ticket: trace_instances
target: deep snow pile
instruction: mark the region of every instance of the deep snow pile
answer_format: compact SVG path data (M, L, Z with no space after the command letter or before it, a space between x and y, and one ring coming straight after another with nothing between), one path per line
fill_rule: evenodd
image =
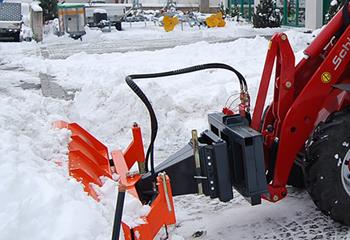
M87 27L85 28L86 34L82 37L82 41L86 43L105 41L114 41L118 43L121 41L126 40L130 41L130 45L132 45L132 39L147 40L171 39L174 41L178 41L182 39L198 37L204 38L211 37L223 39L251 36L255 36L256 34L265 35L270 35L282 29L280 28L273 28L255 29L249 24L242 22L227 21L227 22L224 28L219 28L191 27L185 23L181 26L179 23L172 32L165 32L164 28L151 21L145 22L137 22L131 23L123 22L122 25L123 31L118 31L114 28L110 29L113 30L107 34L97 29L91 29ZM80 44L80 41L77 41L71 38L67 34L59 38L51 32L45 36L44 43L51 45L52 44L60 44L68 42L71 44ZM54 22L52 26L48 25L46 28L54 27Z
M103 216L103 206L97 204L83 193L80 185L68 177L65 163L61 168L54 162L59 161L66 161L67 144L69 140L69 133L64 130L53 130L51 125L52 121L67 115L69 103L42 97L40 91L25 91L18 87L20 80L31 83L39 83L34 74L28 74L20 72L15 73L11 71L1 71L0 106L0 136L1 140L0 149L0 175L2 182L0 189L0 239L87 239L106 239L103 228L110 228L110 225Z
M3 181L0 188L0 239L82 239L86 240L109 239L112 226L115 192L114 183L109 182L102 190L102 201L97 203L84 194L80 185L68 177L66 166L66 149L69 138L68 131L52 129L51 123L58 119L78 122L108 146L110 150L117 147L125 148L131 139L130 127L135 120L142 126L146 144L149 138L149 127L148 116L144 107L133 93L129 90L124 81L126 75L136 73L146 73L169 70L209 62L222 62L237 68L247 80L254 104L268 43L265 38L257 37L253 39L240 39L230 43L210 44L204 42L158 51L104 54L100 55L80 53L63 60L49 60L40 56L24 54L36 48L34 44L0 44L0 72L2 76L0 91L0 137L3 141L0 146L0 177ZM196 128L200 131L206 128L206 113L220 110L229 95L238 91L237 81L231 73L220 70L211 70L197 73L163 79L139 81L141 87L149 97L155 108L159 123L159 132L156 144L156 158L158 162L179 148L188 141L191 129ZM313 211L312 204L307 197L295 203L292 197L282 203L251 208L238 195L232 202L225 204L203 197L190 196L176 199L179 226L172 230L173 239L189 239L194 231L207 230L206 239L230 239L245 238L250 239L265 235L277 230L275 222L286 216L301 218ZM40 72L55 76L57 83L66 88L78 90L73 101L56 100L51 98L44 98L39 90L32 89L24 90L17 86L24 82L38 84L38 76ZM287 33L299 58L311 36L292 31ZM12 53L9 49L18 47L16 53ZM284 214L287 208L294 209L288 214ZM302 204L309 208L297 210ZM7 70L16 66L18 71ZM56 162L63 162L61 168ZM269 223L264 227L264 220Z

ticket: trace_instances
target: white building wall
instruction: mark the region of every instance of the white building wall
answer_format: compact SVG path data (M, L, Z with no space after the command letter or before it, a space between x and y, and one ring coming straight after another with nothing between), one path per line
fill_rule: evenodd
M305 21L305 27L314 30L318 28L322 27L323 23L323 1L317 0L306 0L306 4Z

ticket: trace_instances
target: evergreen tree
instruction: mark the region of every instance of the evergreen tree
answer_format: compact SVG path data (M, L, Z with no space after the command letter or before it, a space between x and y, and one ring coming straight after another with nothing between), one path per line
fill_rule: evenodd
M56 0L40 0L40 5L43 10L43 15L44 21L52 20L53 19L57 17L57 5L58 1Z
M237 5L233 5L226 8L225 8L223 4L221 2L220 7L220 11L223 15L223 17L224 19L228 17L232 19L233 19L238 22L240 21L239 18L241 14L240 13L239 9Z
M226 9L226 14L230 16L230 17L235 19L238 23L240 21L239 18L241 15L240 11L238 6L236 5L237 6L232 6Z
M275 9L275 0L261 0L259 4L257 5L256 10L253 16L253 24L255 28L277 27L281 26L281 18L279 9Z
M336 14L342 7L343 6L345 1L343 0L332 0L330 3L329 9L327 15L326 13L325 20L327 24Z

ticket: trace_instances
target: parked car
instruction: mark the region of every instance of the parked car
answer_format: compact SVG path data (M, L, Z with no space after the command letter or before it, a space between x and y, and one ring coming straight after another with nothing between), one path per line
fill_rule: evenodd
M87 4L85 5L86 15L87 22L89 27L97 27L101 28L110 26L114 26L117 30L121 30L121 22L125 14L126 10L126 5L120 4L98 4L96 3L91 5Z
M0 40L10 41L14 41L18 42L20 41L20 37L22 24L21 3L3 2L4 3L0 3Z

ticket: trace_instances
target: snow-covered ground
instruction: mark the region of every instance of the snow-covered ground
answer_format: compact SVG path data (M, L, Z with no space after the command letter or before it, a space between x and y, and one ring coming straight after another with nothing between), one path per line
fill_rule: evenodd
M58 120L78 122L111 149L126 147L131 138L130 127L135 120L142 126L146 145L150 136L148 116L144 107L124 82L125 75L170 70L208 62L219 62L228 64L236 68L246 77L254 104L269 40L263 37L243 38L232 42L210 43L203 41L186 42L191 33L174 32L169 35L180 46L159 50L152 50L157 41L167 36L162 32L155 31L154 39L145 29L134 29L130 36L120 35L126 41L135 41L132 37L145 38L145 43L152 43L149 51L122 52L105 49L103 39L111 36L92 31L83 42L49 37L42 44L28 43L0 43L0 74L1 78L0 93L0 160L0 239L39 239L66 240L74 239L95 240L110 239L115 203L115 185L109 182L101 191L101 202L97 203L84 193L80 185L68 176L66 166L69 131L53 129L52 122ZM195 231L203 231L203 239L350 239L349 229L334 223L318 211L306 193L290 189L287 199L275 204L265 202L259 206L251 207L238 193L230 203L221 203L203 196L175 197L178 224L170 230L171 239L192 239ZM153 103L159 122L159 132L156 144L156 161L160 162L189 140L191 129L205 130L207 124L206 113L220 110L230 94L239 92L237 81L231 73L219 70L212 70L158 80L139 80L140 85ZM69 101L42 96L39 73L53 76L56 83L67 89L76 91L74 100ZM288 36L299 60L302 56L302 51L313 36L294 31L287 31ZM225 30L202 30L199 40L204 34L223 39L228 36ZM68 52L63 59L51 59L42 52L50 48L60 52ZM95 52L83 51L86 43L94 42L98 46ZM250 31L249 27L243 26L237 37L243 36L244 27ZM72 46L80 51L70 51Z
M246 23L228 22L225 28L213 28L211 29L194 27L192 28L184 23L182 31L181 25L177 25L173 32L165 32L163 28L151 22L139 22L137 23L122 23L123 31L117 31L113 28L111 33L105 33L87 28L86 29L87 34L82 37L82 42L69 38L67 35L60 38L52 34L48 36L44 39L44 45L42 48L42 52L45 57L52 58L65 58L79 52L94 53L128 52L133 51L155 50L175 47L181 45L186 45L200 41L205 41L211 43L232 41L240 37L254 37L258 34L262 36L271 36L278 29L254 29Z

